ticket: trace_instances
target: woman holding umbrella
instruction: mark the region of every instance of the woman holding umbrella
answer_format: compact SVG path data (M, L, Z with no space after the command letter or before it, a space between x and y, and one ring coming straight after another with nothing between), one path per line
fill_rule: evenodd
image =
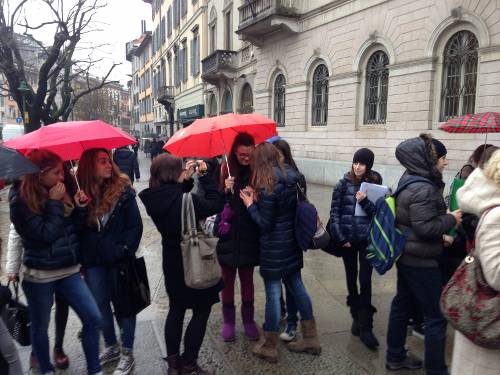
M142 236L143 226L138 206L135 198L136 194L127 175L121 173L117 165L113 162L109 151L97 148L86 150L82 155L79 165L77 175L80 186L88 195L90 199L86 212L86 223L81 240L82 244L82 261L85 272L85 278L103 316L102 327L106 349L100 358L102 365L121 359L113 375L127 375L132 371L135 364L133 353L134 338L136 322L136 315L116 318L121 329L121 350L117 340L113 320L113 314L111 308L111 296L115 286L112 281L118 272L118 266L134 258ZM115 314L117 314L117 309L115 304Z
M80 190L72 200L67 193L64 183L63 162L58 156L48 151L34 150L28 157L40 170L40 172L26 176L21 183L19 190L13 190L10 199L10 210L11 220L21 238L24 250L23 262L24 266L23 288L28 302L31 321L31 337L33 350L38 360L41 374L53 373L54 369L50 361L48 336L47 332L54 293L59 292L82 320L82 340L89 374L98 374L101 370L98 355L99 329L101 322L101 315L91 293L79 274L79 245L74 220L75 205L84 207L87 203L87 196Z
M257 226L250 216L242 200L239 196L239 191L249 185L250 173L250 158L255 146L253 137L246 133L239 133L235 139L228 157L228 162L223 164L221 168L221 178L227 202L222 215L223 220L218 242L217 249L218 260L221 266L224 283L224 288L221 293L223 317L223 323L221 335L226 342L235 341L235 320L234 289L236 274L239 274L242 301L241 314L246 336L251 340L258 340L259 332L254 319L254 292L253 275L254 267L259 264L259 246L258 241L259 231Z

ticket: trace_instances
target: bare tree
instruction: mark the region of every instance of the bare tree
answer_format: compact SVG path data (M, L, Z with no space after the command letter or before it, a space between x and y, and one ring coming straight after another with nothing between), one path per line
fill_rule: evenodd
M0 0L0 71L6 78L9 87L2 87L0 94L5 94L6 90L13 97L21 111L29 113L29 122L25 123L26 133L38 129L42 123L49 124L59 121L66 121L77 102L86 95L116 81L109 81L109 76L117 64L113 64L101 80L97 82L91 79L91 70L100 60L93 59L90 55L84 59L75 59L74 54L83 36L92 31L92 21L97 12L106 5L99 0L38 0L50 13L51 17L36 24L30 24L24 14L24 8L34 1L18 0L16 7L10 7L9 0ZM26 61L26 52L23 48L23 44L28 39L38 50L37 57L42 61L34 70L31 61ZM52 45L45 45L31 34L41 30L53 32ZM77 79L87 83L76 92L74 85ZM28 84L28 91L24 92L18 89L23 81ZM14 27L25 30L21 37L14 31ZM35 73L35 79L28 79L30 72ZM70 6L65 8L70 1Z

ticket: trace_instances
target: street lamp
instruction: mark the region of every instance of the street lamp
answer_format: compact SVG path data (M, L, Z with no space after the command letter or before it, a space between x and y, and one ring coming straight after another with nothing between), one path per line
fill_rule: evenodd
M26 126L29 122L29 112L26 111L26 95L31 92L31 90L27 84L26 81L22 80L18 89L21 93L22 97L23 106L22 110L23 114L23 124Z

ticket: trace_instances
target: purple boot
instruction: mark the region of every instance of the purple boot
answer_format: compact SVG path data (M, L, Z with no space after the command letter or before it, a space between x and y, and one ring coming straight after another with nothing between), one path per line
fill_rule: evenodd
M241 308L241 314L245 332L245 334L249 340L258 340L260 336L259 330L255 321L254 320L254 308L253 301L249 302L243 302Z
M223 304L222 310L223 312L223 325L221 331L221 336L225 342L230 342L235 341L235 308L234 304Z

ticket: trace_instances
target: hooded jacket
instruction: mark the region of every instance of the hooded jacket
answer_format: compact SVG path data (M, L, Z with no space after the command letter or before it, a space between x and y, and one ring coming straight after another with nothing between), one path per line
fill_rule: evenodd
M296 242L294 230L297 201L297 189L296 185L299 180L299 173L286 165L285 173L277 167L275 171L277 180L270 194L263 190L258 193L258 200L248 207L250 215L260 228L260 272L263 279L273 280L282 278L298 271L303 267L303 255Z
M436 167L437 158L433 150L431 138L424 135L404 141L396 148L396 158L406 169L398 184L403 184L412 176L418 176L426 178L430 182L416 182L411 184L396 197L396 224L403 232L409 229L409 233L403 254L398 261L402 264L418 267L438 267L440 258L443 252L443 241L442 236L456 225L456 221L453 215L447 213L447 208L443 196L444 183L442 181L442 175Z
M20 197L18 189L12 188L9 195L10 209L10 218L18 234L20 235L24 252L23 262L26 267L37 270L55 270L77 265L79 260L79 244L76 232L73 215L65 217L64 212L64 202L49 199L45 204L44 210L42 214L37 214L30 210L24 201Z
M140 192L139 196L146 208L147 213L151 218L162 237L163 259L163 268L166 290L171 302L187 308L208 305L218 302L218 293L223 287L222 281L210 288L198 290L185 286L181 247L180 248L182 227L181 222L182 201L183 193L191 191L193 187L193 180L189 180L182 183L173 182L146 189ZM192 194L196 220L198 221L222 211L224 201L223 196L219 193L217 181L208 175L198 179L203 188L204 195Z
M464 186L458 190L457 195L460 208L465 212L479 216L484 216L476 234L475 249L475 254L479 259L484 276L489 286L500 292L500 186L487 178L481 169L476 168L468 177ZM475 344L457 331L455 335L453 358L452 375L473 374L483 374L490 375L497 374L500 367L500 350L492 350L480 347Z
M126 148L120 148L114 151L113 160L117 165L121 171L123 173L127 174L132 182L134 182L134 174L136 179L140 179L140 173L139 166L136 154Z
M133 255L134 255L138 248L142 237L143 229L143 224L139 209L136 200L136 193L131 187L127 187L118 200L106 223L100 230L95 226L91 227L87 225L87 209L78 209L81 232L80 236L82 251L82 265L86 268L97 266L102 266L111 267L126 260Z
M361 183L355 185L349 171L336 185L333 191L330 214L330 232L333 236L335 242L342 245L349 242L354 245L363 245L367 244L368 233L372 215L374 214L374 204L368 199L363 200L359 203L368 216L354 216L356 204L356 193L359 191ZM375 183L381 183L381 181L373 181L378 174L372 173L374 177L370 179L365 179L366 182Z

